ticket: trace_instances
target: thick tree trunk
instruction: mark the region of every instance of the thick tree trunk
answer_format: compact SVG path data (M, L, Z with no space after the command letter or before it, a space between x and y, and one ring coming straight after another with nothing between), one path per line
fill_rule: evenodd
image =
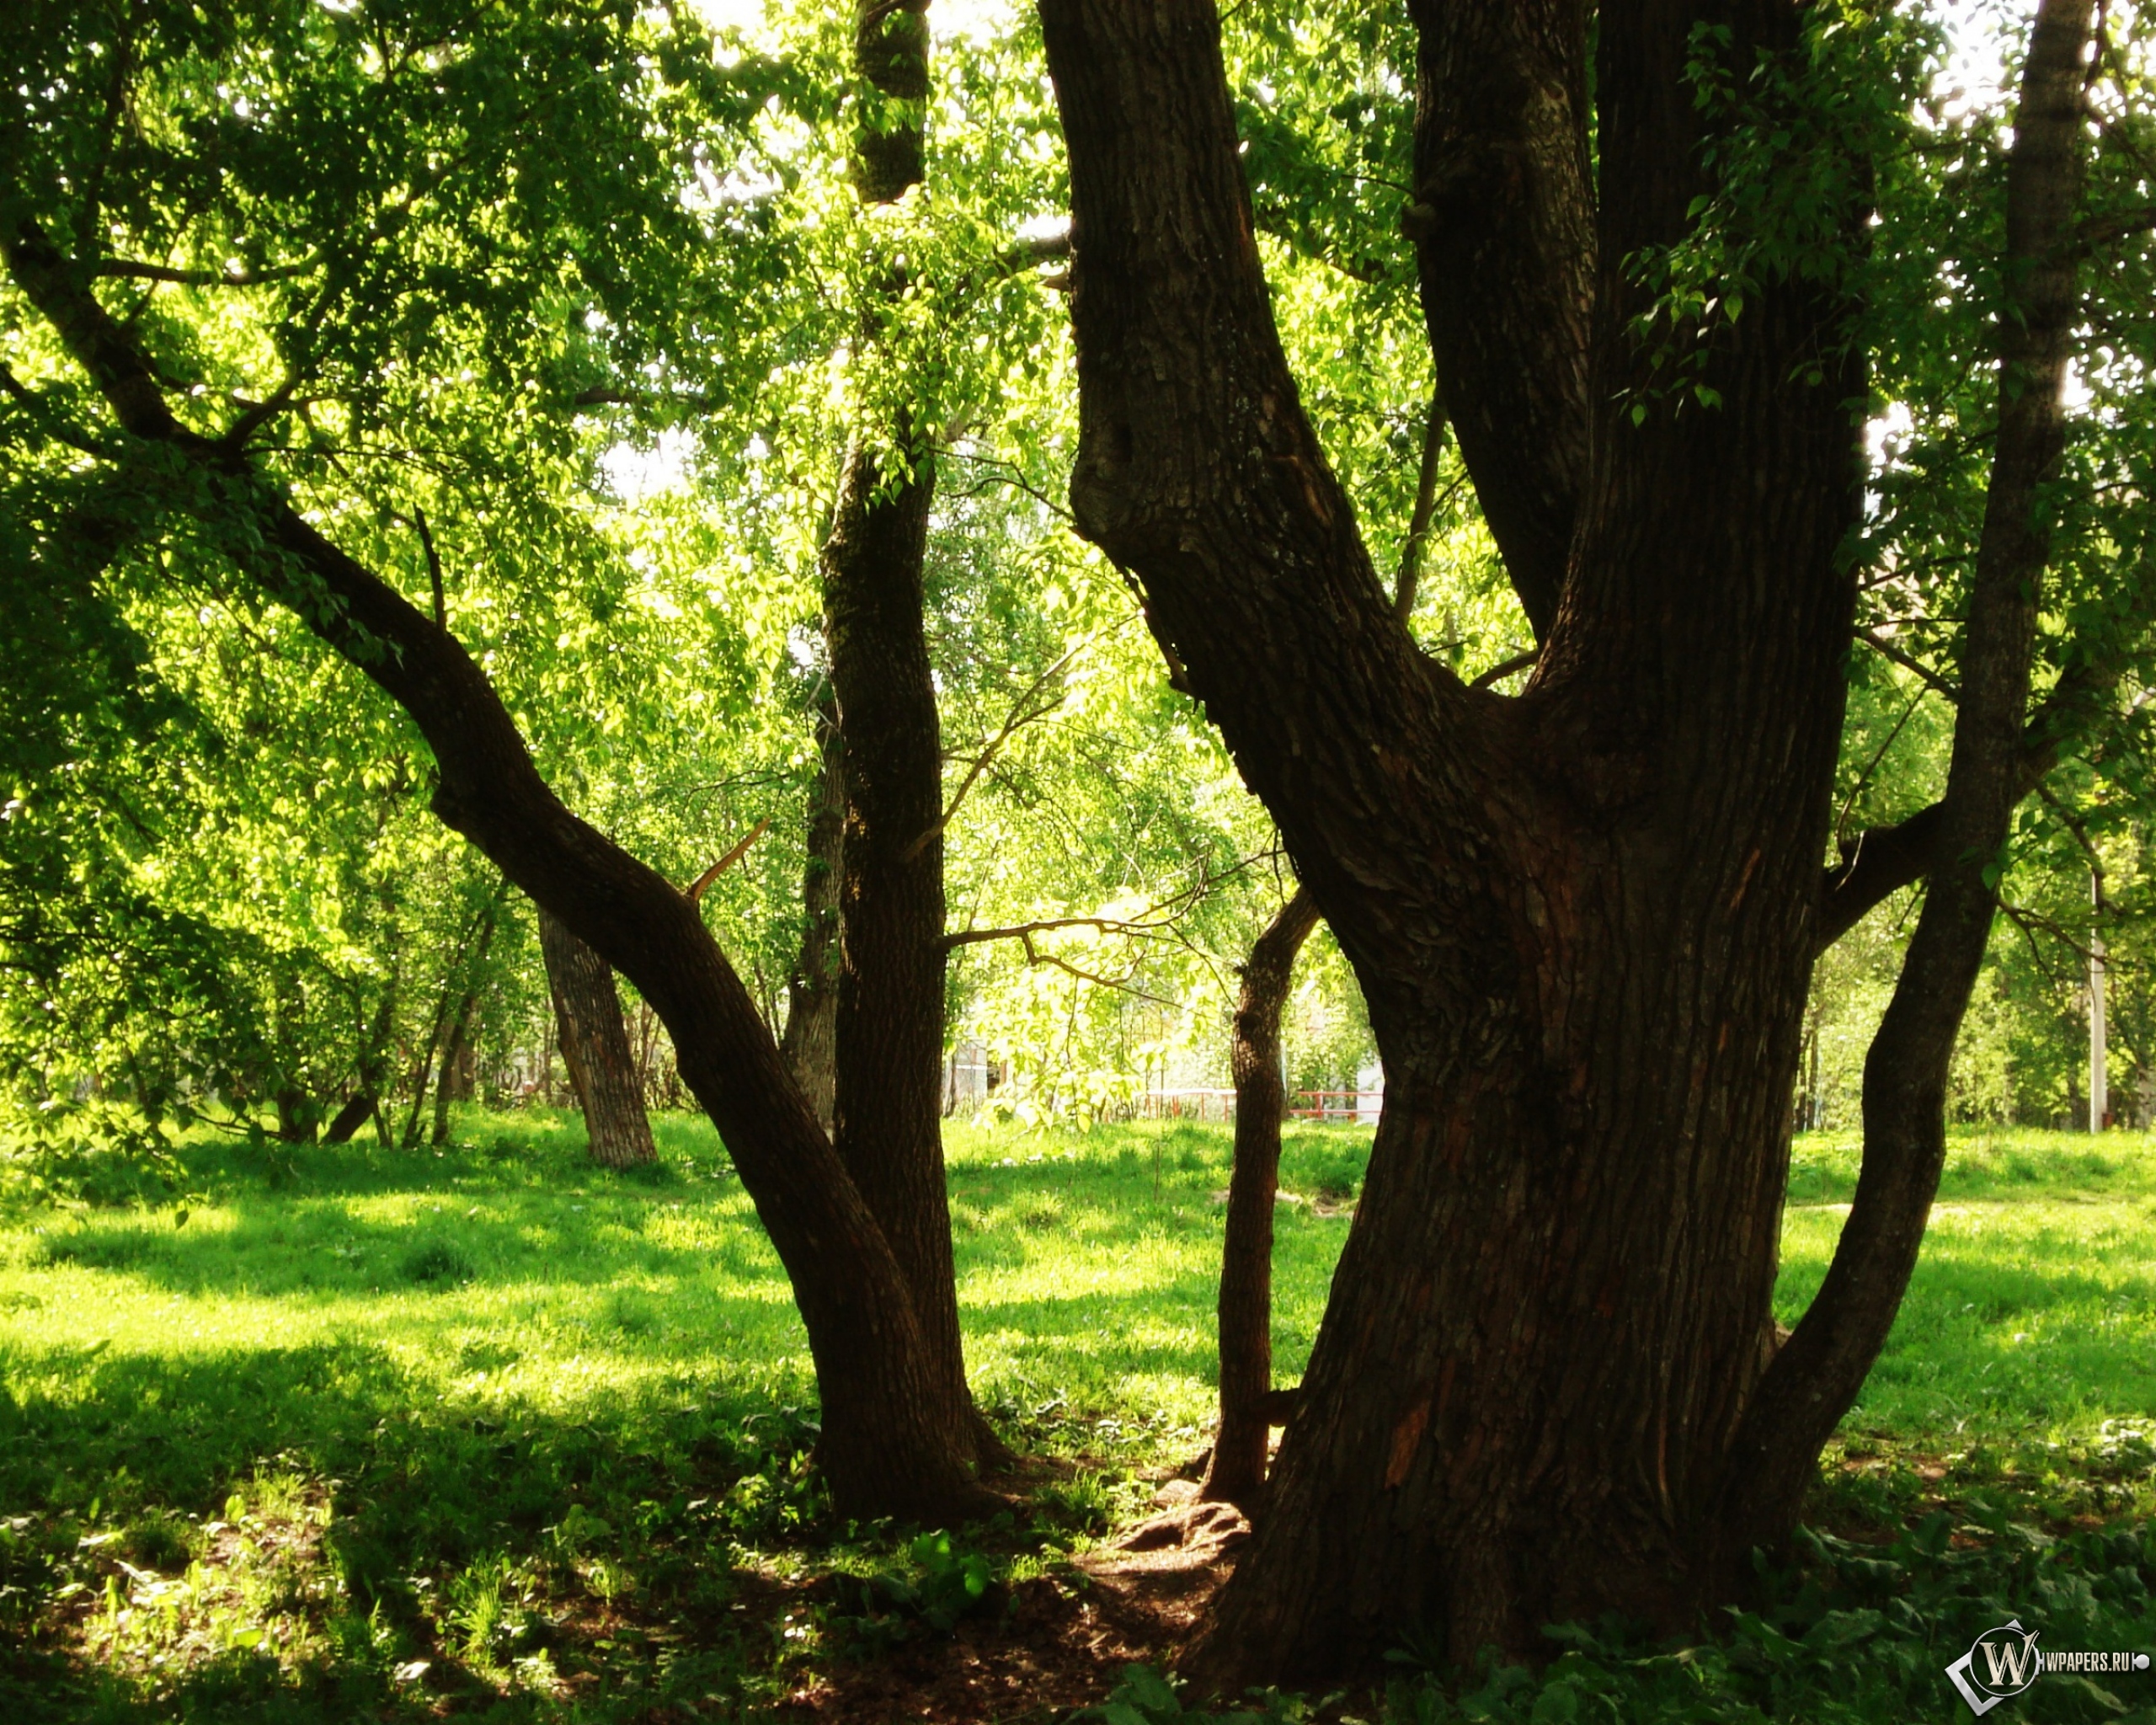
M562 922L542 906L539 914L541 943L565 1065L586 1125L590 1156L597 1163L616 1169L654 1162L656 1153L612 969L599 954L574 937Z
M1299 889L1277 913L1254 943L1244 969L1230 1045L1235 1112L1233 1152L1218 1305L1220 1423L1202 1489L1203 1498L1254 1507L1265 1481L1270 1426L1276 1423L1271 1381L1271 1271L1282 1126L1286 1099L1281 1070L1280 1025L1298 953L1319 920L1315 900Z
M1568 345L1534 323L1578 264L1593 280L1586 468L1554 608L1531 549L1511 573L1545 641L1533 681L1517 700L1477 693L1417 654L1386 605L1281 356L1259 270L1212 8L1200 1L1043 0L1043 29L1070 154L1081 444L1070 493L1078 525L1145 588L1149 620L1224 733L1364 986L1389 1086L1363 1196L1254 1537L1190 1663L1224 1685L1321 1676L1415 1627L1467 1660L1486 1644L1531 1653L1544 1622L1614 1610L1678 1628L1731 1593L1741 1551L1786 1537L1818 1445L1850 1402L1906 1283L1936 1164L1945 1062L1990 912L1980 884L2028 761L2022 731L2034 563L1982 556L1968 649L1986 681L1972 765L1907 854L1967 841L1930 936L1922 931L1867 1074L1867 1129L1879 1133L1828 1292L1778 1356L1770 1307L1808 969L1825 921L1822 879L1854 580L1838 553L1858 515L1860 368L1842 301L1816 286L1767 282L1705 344L1711 412L1657 390L1627 259L1685 234L1702 180L1704 117L1686 83L1695 24L1726 25L1732 64L1796 51L1800 12L1775 0L1625 0L1598 10L1599 209L1591 259L1550 259L1565 223L1534 213L1574 143L1578 7L1464 0L1423 8L1425 122L1488 128L1461 155L1507 162L1521 116L1545 112L1522 202L1460 211L1476 280L1432 317L1473 320L1445 382L1479 490L1562 489L1501 471L1475 417L1466 352L1515 355L1534 402L1562 400ZM2047 378L2009 344L2008 401ZM2026 541L2033 494L1992 497ZM2031 75L2064 84L2042 22ZM2047 133L2018 126L2015 172ZM2048 112L2038 78L2024 118ZM1481 77L1487 92L1431 88Z
M790 1076L751 998L685 894L566 809L536 772L520 733L484 672L450 633L312 526L233 446L208 441L176 419L139 339L104 311L72 264L31 222L0 230L8 270L130 434L166 451L195 476L194 505L221 527L240 522L247 531L232 541L247 575L400 704L425 736L440 776L432 804L437 815L495 860L508 878L631 980L670 1030L684 1082L712 1118L788 1274L815 1361L824 1420L818 1454L841 1515L948 1521L994 1503L974 1481L975 1431L953 1416L939 1375L929 1367L909 1287L890 1246Z
M1209 7L1049 0L1043 16L1073 163L1075 320L1085 417L1071 499L1081 526L1145 585L1150 617L1227 738L1364 984L1389 1082L1364 1192L1251 1548L1219 1600L1196 1669L1236 1682L1316 1676L1412 1625L1434 1626L1460 1658L1487 1643L1532 1650L1543 1622L1607 1610L1689 1623L1703 1594L1710 1516L1746 1400L1766 1363L1789 1119L1838 730L1852 578L1835 554L1857 511L1856 377L1846 369L1806 382L1801 362L1831 345L1838 308L1810 290L1768 288L1718 342L1705 379L1728 406L1711 415L1660 402L1636 425L1627 410L1648 368L1626 334L1638 301L1621 264L1641 245L1678 237L1699 190L1699 114L1682 95L1687 19L1636 4L1603 9L1603 227L1596 243L1598 409L1562 597L1537 594L1530 568L1514 576L1547 641L1534 681L1517 701L1475 692L1418 654L1387 606L1279 355L1253 247ZM1476 344L1561 370L1571 354L1500 281L1489 287ZM1769 4L1736 9L1737 56L1790 45L1795 14ZM1488 492L1463 358L1444 377L1470 469ZM1530 270L1543 240L1486 247L1487 270ZM1534 380L1537 400L1564 397L1562 377ZM1547 163L1571 159L1572 118Z
M834 704L820 704L818 734L822 766L810 792L803 885L803 928L801 946L788 981L788 1012L780 1046L787 1062L827 1132L833 1130L836 1081L836 1029L841 959L840 897L844 867L844 835L847 807L843 775L843 740Z

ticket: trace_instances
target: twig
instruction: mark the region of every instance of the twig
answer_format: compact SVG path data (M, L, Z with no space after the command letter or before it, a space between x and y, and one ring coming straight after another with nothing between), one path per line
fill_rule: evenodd
M1958 689L1951 682L1907 652L1870 630L1860 628L1854 632L1856 638L1892 662L1911 672L1952 703L1958 705L1961 698Z
M1091 638L1081 641L1039 675L1014 704L1000 730L975 760L937 821L913 841L900 856L900 863L910 863L947 829L968 794L1011 735L1024 724L1046 716L1062 704L1065 696L1059 692L1054 701L1027 711L1028 706L1050 681L1065 669L1091 643Z
M686 891L685 896L692 903L698 901L711 884L744 855L771 825L771 817L766 816L744 837L702 873Z

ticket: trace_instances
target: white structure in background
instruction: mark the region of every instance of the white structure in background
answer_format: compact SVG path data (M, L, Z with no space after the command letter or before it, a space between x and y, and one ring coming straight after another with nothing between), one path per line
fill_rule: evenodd
M2092 922L2089 953L2089 1129L2092 1133L2102 1131L2107 1123L2108 1110L2105 1010L2105 951L2099 920L2105 908L2102 875L2092 870L2092 905L2096 915Z
M1357 1124L1376 1124L1382 1108L1385 1085L1381 1064L1373 1060L1358 1069L1356 1080L1356 1110L1353 1117Z
M990 1065L985 1045L968 1039L955 1044L947 1060L944 1080L943 1111L946 1116L977 1110L985 1101L990 1087Z

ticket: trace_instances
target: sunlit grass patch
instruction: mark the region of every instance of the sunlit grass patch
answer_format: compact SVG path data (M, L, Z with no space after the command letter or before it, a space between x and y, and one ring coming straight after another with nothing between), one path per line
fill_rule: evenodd
M541 1114L463 1117L450 1151L297 1151L270 1169L243 1143L190 1146L187 1210L18 1211L0 1229L0 1610L24 1651L8 1680L61 1717L342 1720L506 1708L505 1718L638 1718L661 1705L761 1706L846 1642L846 1617L888 1638L905 1599L940 1584L924 1570L877 1597L825 1595L815 1578L904 1568L893 1531L835 1525L812 1468L814 1376L785 1279L707 1125L659 1121L665 1167L631 1180L591 1167L573 1123ZM1991 1493L2065 1524L2148 1511L2156 1199L2139 1141L1988 1134L1958 1140L1904 1319L1827 1466L1818 1513L1839 1525L1903 1521L1946 1498ZM1080 1135L953 1126L948 1158L961 1303L978 1397L1011 1440L1062 1468L1039 1483L1031 1519L981 1537L1002 1579L1038 1575L1143 1510L1158 1470L1198 1454L1214 1412L1214 1311L1230 1139L1221 1126L1151 1123ZM1306 1363L1368 1153L1367 1128L1289 1128L1282 1165L1288 1203L1276 1213L1276 1365L1290 1382ZM1822 1274L1854 1178L1854 1145L1822 1137L1798 1146L1780 1298L1792 1315Z

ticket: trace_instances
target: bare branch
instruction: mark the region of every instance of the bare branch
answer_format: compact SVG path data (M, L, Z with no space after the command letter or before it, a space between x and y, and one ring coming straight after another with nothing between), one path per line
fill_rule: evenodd
M771 825L771 817L766 816L753 829L702 874L686 889L685 895L692 902L698 901L709 887L734 864L739 860Z
M1033 934L1073 927L1089 927L1097 931L1141 937L1163 932L1167 924L1136 922L1109 918L1079 916L1042 920L1017 926L958 931L944 936L941 943L946 949L1003 939L1028 939Z
M945 831L970 791L1012 734L1024 725L1044 717L1063 704L1064 694L1038 706L1029 706L1052 679L1059 675L1091 644L1091 637L1076 644L1038 676L1012 707L1003 724L974 761L937 821L913 841L901 856L900 863L910 863L932 841Z
M1473 690L1485 689L1510 676L1532 666L1539 660L1540 648L1536 647L1513 655L1477 676L1468 686Z
M297 263L257 270L241 269L210 270L180 268L130 259L109 259L99 261L93 272L98 277L145 280L157 283L194 286L242 288L300 277L319 267L322 260L318 256Z
M1856 638L1892 663L1909 671L1951 702L1959 705L1960 697L1958 689L1938 673L1889 640L1871 631L1860 628L1854 632Z

